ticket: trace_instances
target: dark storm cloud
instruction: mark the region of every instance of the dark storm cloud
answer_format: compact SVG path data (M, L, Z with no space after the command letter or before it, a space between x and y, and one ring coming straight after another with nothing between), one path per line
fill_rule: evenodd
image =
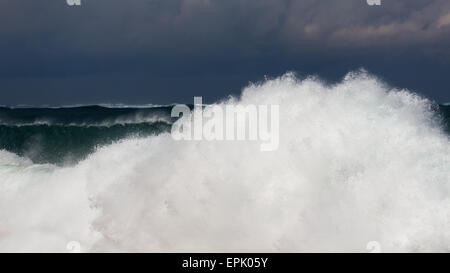
M264 75L282 73L289 69L305 73L316 73L335 80L348 70L364 66L395 83L421 91L434 98L450 100L446 90L450 82L441 78L449 68L450 56L450 0L383 0L380 7L368 6L365 0L336 1L332 0L125 0L82 0L81 7L69 7L64 0L1 0L0 5L0 104L24 102L45 101L42 97L32 94L48 94L50 103L119 100L139 101L146 100L170 101L187 98L199 92L211 92L211 98L223 96ZM407 79L419 73L422 80L413 84Z
M1 21L0 32L3 42L7 44L30 42L27 46L40 45L54 45L65 46L64 49L78 50L88 53L121 53L124 49L147 51L176 48L181 53L203 49L232 48L247 49L273 45L291 47L323 46L332 47L367 47L372 48L383 45L414 46L433 45L437 50L448 49L450 29L450 0L410 0L382 1L382 6L375 7L367 5L365 0L349 0L345 1L325 0L225 0L82 0L82 7L69 7L64 0L3 0L0 4L0 13Z

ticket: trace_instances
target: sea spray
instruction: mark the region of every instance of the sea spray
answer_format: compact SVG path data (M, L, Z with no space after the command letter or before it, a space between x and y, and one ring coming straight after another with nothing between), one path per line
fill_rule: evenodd
M367 243L377 241L384 251L450 251L450 143L431 102L405 90L392 89L366 73L349 73L339 84L328 85L315 78L298 79L292 74L248 86L239 97L218 104L280 104L280 140L278 150L268 153L261 152L256 142L174 141L168 133L148 137L130 138L99 148L84 160L71 167L32 164L29 160L2 151L0 157L0 251L67 251L66 244L73 241L79 242L82 251L344 251L366 252Z

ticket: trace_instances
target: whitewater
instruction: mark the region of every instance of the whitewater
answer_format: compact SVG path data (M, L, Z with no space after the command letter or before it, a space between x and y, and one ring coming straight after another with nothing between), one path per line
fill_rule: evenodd
M29 158L4 150L0 150L0 252L68 252L67 243L78 241L82 252L182 252L186 251L289 252L367 252L367 242L378 241L383 252L450 252L450 140L443 127L441 118L436 112L434 103L410 91L392 88L375 77L362 71L349 73L340 83L328 84L315 77L299 78L292 73L246 86L239 97L232 97L216 103L240 105L280 105L280 139L278 151L260 152L259 143L247 141L174 141L168 132L142 137L129 137L98 147L84 159L71 165L37 164Z

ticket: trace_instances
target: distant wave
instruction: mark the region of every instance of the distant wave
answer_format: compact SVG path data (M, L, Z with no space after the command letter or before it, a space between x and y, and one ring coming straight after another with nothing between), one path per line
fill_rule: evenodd
M111 144L119 140L132 137L145 137L169 131L172 121L170 115L171 107L166 106L134 108L130 107L111 108L103 106L86 106L51 108L16 108L0 107L0 148L31 159L34 163L73 164L85 158L98 147Z
M68 150L79 144L66 141L88 142L100 136L120 134L119 140L100 145L81 160L72 165L38 164L26 153L11 152L12 147L0 151L0 251L66 251L67 242L78 241L82 251L320 251L365 252L368 241L378 241L385 252L450 252L450 139L443 129L447 107L437 105L406 90L392 89L372 76L362 72L348 74L339 84L327 85L315 78L299 79L290 74L246 87L241 96L221 103L245 105L252 104L280 104L280 147L275 152L260 152L259 146L249 142L175 141L165 132L138 137L122 135L123 126L137 126L139 132L156 123L136 123L106 127L86 127L85 124L97 124L135 116L141 109L89 107L65 110L36 109L21 111L0 108L4 145L22 142L19 136L27 135L31 147L37 143L32 136L46 136L45 149ZM43 119L49 121L49 125L15 126L37 122ZM156 113L144 109L143 116L152 116ZM159 125L169 126L170 122Z
M91 106L66 107L54 108L20 108L0 107L0 124L5 125L12 125L16 126L33 124L64 125L103 126L119 124L136 123L162 121L171 121L170 116L171 106L167 106L143 108L121 107L117 108L113 108L96 105Z
M23 109L29 108L40 109L55 109L74 108L93 107L97 106L107 108L155 108L170 107L176 104L173 103L169 104L134 104L114 103L101 103L97 104L82 104L60 105L56 106L44 105L35 105L21 104L12 106L8 105L0 105L0 108Z

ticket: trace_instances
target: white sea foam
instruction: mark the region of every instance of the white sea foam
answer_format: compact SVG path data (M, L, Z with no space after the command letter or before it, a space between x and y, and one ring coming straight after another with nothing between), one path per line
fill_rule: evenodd
M379 242L383 251L450 251L450 141L435 120L430 102L404 90L391 90L379 81L364 73L351 73L339 84L328 86L313 78L299 80L291 74L245 88L241 97L222 103L247 104L280 104L280 148L272 153L260 152L257 142L175 141L167 134L142 139L130 139L101 148L87 159L72 167L58 167L50 165L33 165L29 161L6 152L0 151L0 251L67 251L66 244L72 241L80 242L82 251L366 251L366 243L373 241Z

